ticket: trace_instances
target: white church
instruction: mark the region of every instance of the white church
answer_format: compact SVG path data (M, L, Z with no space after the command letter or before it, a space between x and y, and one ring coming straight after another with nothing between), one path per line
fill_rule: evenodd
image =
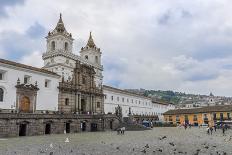
M95 44L91 32L86 46L80 49L80 55L75 55L73 52L73 40L72 34L66 31L61 14L59 20L54 30L48 33L46 38L47 46L46 52L43 53L44 66L42 68L38 68L3 59L0 59L0 111L26 112L49 111L58 111L58 100L59 90L58 88L60 80L69 81L73 78L73 71L76 66L76 61L78 61L89 66L93 67L95 72L94 81L97 87L102 90L105 95L104 108L104 113L114 113L115 107L119 105L123 107L123 116L127 116L130 112L137 115L157 115L174 108L174 106L161 104L159 106L163 108L162 112L157 111L157 103L154 104L149 98L130 93L114 88L105 86L103 88L103 67L101 63L101 50Z

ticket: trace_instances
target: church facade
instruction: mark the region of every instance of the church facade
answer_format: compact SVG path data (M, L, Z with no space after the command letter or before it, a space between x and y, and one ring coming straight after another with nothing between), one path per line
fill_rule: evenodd
M96 131L108 129L114 129L118 127L119 121L115 115L104 115L104 97L102 83L103 78L102 74L103 68L101 64L101 54L100 49L95 45L91 32L86 46L81 48L79 56L73 53L73 40L71 33L68 33L62 20L61 14L60 18L54 30L50 32L46 38L47 44L47 49L42 57L44 61L44 67L38 68L22 64L7 60L0 59L0 137L15 136L39 135L46 134L69 133L88 131Z
M60 75L61 77L58 88L59 88L59 96L58 100L59 107L59 111L66 113L103 113L104 111L102 84L103 77L102 75L103 67L101 64L101 54L100 49L95 44L91 32L86 46L81 48L80 56L73 54L73 41L72 34L67 32L62 19L62 17L60 14L60 18L54 30L48 33L47 40L47 51L43 54L44 66L43 68L56 73Z

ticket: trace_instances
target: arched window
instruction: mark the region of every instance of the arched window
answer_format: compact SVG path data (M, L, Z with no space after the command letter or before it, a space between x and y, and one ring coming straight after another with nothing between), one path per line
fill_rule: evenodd
M98 56L95 56L95 62L98 63Z
M1 87L0 89L0 102L3 102L4 95L4 91Z
M68 44L69 43L65 42L65 49L67 52L68 48Z
M52 50L55 50L55 41L52 41L51 46L52 44Z
M88 55L85 55L85 59L88 60Z

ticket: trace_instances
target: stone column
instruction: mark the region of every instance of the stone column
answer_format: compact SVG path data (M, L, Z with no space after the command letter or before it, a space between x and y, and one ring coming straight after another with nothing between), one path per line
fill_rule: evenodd
M81 110L81 94L77 94L79 95L79 113Z
M96 105L95 100L95 96L92 96L92 99L93 103L92 104L93 108L93 112L96 112Z
M17 95L16 100L16 109L18 113L19 111L19 106L20 102L19 104L20 100L20 97L18 92L15 94Z
M90 95L90 112L92 113L93 112L92 105L92 95Z

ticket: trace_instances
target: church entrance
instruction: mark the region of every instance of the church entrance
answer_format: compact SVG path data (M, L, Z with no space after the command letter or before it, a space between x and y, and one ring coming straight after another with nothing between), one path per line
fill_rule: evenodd
M20 102L20 108L21 112L30 112L30 100L27 96L23 96Z
M97 123L91 123L91 129L92 133L93 131L97 131Z
M86 131L86 122L81 122L81 131Z
M113 127L113 121L111 119L110 124L110 128L112 131Z
M81 99L81 111L85 113L86 111L86 103L85 99Z
M19 136L26 136L27 126L27 124L20 124L19 127Z
M66 125L66 133L70 133L70 123L66 123L65 127Z
M48 122L45 126L45 134L51 134L51 124L49 123Z

